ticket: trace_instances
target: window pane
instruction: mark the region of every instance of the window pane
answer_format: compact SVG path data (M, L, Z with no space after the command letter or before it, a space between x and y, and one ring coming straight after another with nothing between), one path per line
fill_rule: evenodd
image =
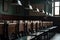
M59 15L59 7L55 7L55 15Z
M59 2L55 2L55 6L59 6Z

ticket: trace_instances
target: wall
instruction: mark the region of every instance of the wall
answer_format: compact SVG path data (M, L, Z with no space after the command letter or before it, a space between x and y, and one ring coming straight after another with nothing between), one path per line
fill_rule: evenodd
M20 8L19 7L16 7L17 5L13 5L9 2L8 1L6 2L6 1L3 3L3 1L0 1L0 14L6 14L6 15L18 15L18 16L24 16L24 12L23 11L25 10L21 7ZM16 13L17 10L16 9L19 8L18 10L20 10L18 13ZM7 9L7 11L4 11L4 8ZM6 7L6 5L8 6ZM5 5L5 8L4 5ZM5 4L6 3L6 4Z

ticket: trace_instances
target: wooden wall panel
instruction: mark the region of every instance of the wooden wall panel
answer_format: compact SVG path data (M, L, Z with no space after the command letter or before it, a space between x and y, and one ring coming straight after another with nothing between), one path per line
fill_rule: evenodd
M32 7L35 8L44 9L44 4L32 4Z
M15 33L15 28L16 24L10 24L8 27L8 34Z

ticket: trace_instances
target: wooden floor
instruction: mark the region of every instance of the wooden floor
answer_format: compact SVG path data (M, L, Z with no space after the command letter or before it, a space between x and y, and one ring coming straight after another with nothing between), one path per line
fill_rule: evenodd
M56 35L55 33L55 36L52 36L54 37L49 40L60 40L60 33L57 33Z

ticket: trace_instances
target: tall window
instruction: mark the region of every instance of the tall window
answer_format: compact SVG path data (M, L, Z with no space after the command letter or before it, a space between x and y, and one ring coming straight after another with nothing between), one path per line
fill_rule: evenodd
M59 2L55 2L55 15L59 15Z

